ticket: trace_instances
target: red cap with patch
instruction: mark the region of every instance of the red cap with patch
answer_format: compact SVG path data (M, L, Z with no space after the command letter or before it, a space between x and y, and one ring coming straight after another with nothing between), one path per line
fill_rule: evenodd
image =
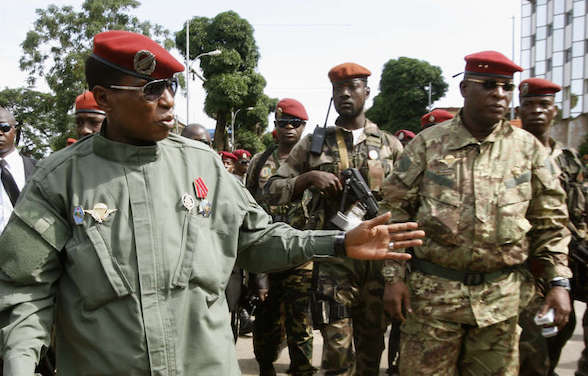
M553 96L562 89L560 86L548 80L540 78L529 78L521 82L519 86L519 96L522 97L547 96Z
M94 45L92 57L107 65L124 73L134 76L146 79L159 79L170 78L176 73L184 70L184 66L179 62L166 50L148 37L144 35L121 30L115 30L99 33L94 36Z
M242 149L238 149L233 152L234 156L236 156L238 160L250 160L251 156L251 154L249 151Z
M452 119L454 115L447 111L440 109L436 109L426 114L421 117L421 126L422 128L443 122L447 120Z
M73 138L67 138L66 145L69 146L77 142L77 139Z
M82 113L89 113L106 114L98 105L94 98L93 93L89 91L85 91L85 92L81 94L76 98L75 103L75 114Z
M483 51L465 56L466 65L465 70L465 74L470 74L488 76L503 78L512 78L515 72L522 72L524 69L517 65L505 56L497 51Z
M331 82L335 82L355 78L366 78L371 75L371 72L366 68L360 65L353 63L349 62L338 65L334 67L328 72L328 76Z
M306 111L303 105L298 101L294 99L288 98L284 98L277 103L276 110L276 116L283 114L293 116L302 120L308 120L308 116Z
M401 141L406 139L410 140L414 138L415 136L415 135L412 131L406 130L398 130L394 135Z
M235 161L239 160L238 159L233 153L225 151L220 151L219 154L221 157L221 159L231 159Z

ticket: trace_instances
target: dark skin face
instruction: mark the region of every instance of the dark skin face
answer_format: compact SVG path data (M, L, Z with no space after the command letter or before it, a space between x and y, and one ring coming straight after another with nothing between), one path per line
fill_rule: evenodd
M234 173L239 176L244 176L247 171L249 164L249 160L240 160L234 163Z
M550 127L558 109L554 102L554 96L536 96L534 97L524 97L520 98L520 106L516 108L517 115L521 118L523 128L537 137L542 144L546 146L548 145Z
M12 114L2 108L0 111L0 123L7 123L12 126L9 132L4 133L0 129L0 157L4 158L7 155L15 149L15 142L17 131L15 127L16 126L16 122Z
M101 114L95 113L86 113L83 112L76 114L75 118L76 124L76 133L78 138L81 138L85 136L99 132L102 124L106 116Z
M295 129L290 123L284 127L279 127L276 123L275 127L277 131L278 143L280 149L291 149L299 140L304 130L305 126L306 125L302 125ZM286 114L282 114L277 117L277 120L286 120L290 119L301 120L296 117L291 115Z
M174 104L174 96L168 87L159 99L151 102L145 101L139 91L123 90L105 88L97 85L92 91L99 106L106 112L108 121L105 136L113 141L140 146L151 145L167 137L175 125L173 108ZM125 76L117 85L141 87L148 82L143 79L131 76Z
M223 158L222 161L225 168L229 173L233 173L234 171L235 166L235 162L233 159L227 158Z
M365 80L356 78L332 83L333 89L333 102L336 110L339 115L337 122L338 125L347 129L357 129L363 127L365 123L364 104L370 93L370 89Z
M479 139L483 139L493 131L495 125L504 118L508 110L509 104L512 98L512 92L505 91L503 87L499 86L490 90L485 88L479 83L467 81L467 76L460 84L460 90L464 100L463 116L464 124L473 136ZM482 76L474 76L475 80L495 80L499 82L511 83L512 79L499 78Z
M182 133L182 136L198 141L202 142L210 146L211 144L211 139L209 133L203 126L199 125L187 126Z

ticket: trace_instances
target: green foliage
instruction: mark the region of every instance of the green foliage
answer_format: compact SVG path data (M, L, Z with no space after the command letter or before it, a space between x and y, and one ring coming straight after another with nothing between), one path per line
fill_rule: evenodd
M402 129L410 130L416 132L420 131L420 117L427 112L428 100L428 87L430 81L432 86L431 95L431 101L433 102L443 97L448 87L443 78L441 69L436 66L432 66L428 62L405 57L401 57L396 60L391 58L384 66L380 83L380 93L374 98L372 107L366 113L367 117L386 130L393 132Z
M168 38L169 32L161 26L140 20L131 13L141 4L137 0L85 0L79 12L71 6L59 7L51 4L45 9L36 9L37 17L33 29L28 32L26 38L22 43L23 54L20 60L20 69L29 73L28 83L33 86L39 78L45 79L54 97L53 108L50 112L56 133L62 140L56 139L49 142L55 149L65 146L65 135L71 128L71 115L67 113L72 109L75 99L86 87L84 71L85 60L91 52L93 36L100 32L116 29L125 30L141 33L156 39L168 48L173 47L173 41ZM39 112L38 117L47 116ZM30 126L37 127L34 121Z
M584 139L583 143L580 145L578 150L580 155L581 156L588 155L588 134Z
M249 130L244 129L237 133L236 132L235 149L243 149L247 150L253 154L265 149L265 147L261 140L259 136L253 132Z
M72 137L71 133L61 131L63 127L58 126L55 121L56 115L55 96L25 88L11 89L6 88L0 92L0 106L5 108L11 112L15 117L21 129L21 135L19 144L19 148L23 154L30 155L38 159L40 159L48 155L52 149L56 149L65 146L66 137ZM67 124L73 124L72 115L66 118Z
M248 137L250 131L258 138L267 126L267 120L272 100L263 93L266 83L262 75L255 71L259 58L259 52L253 34L253 26L234 11L227 11L219 14L213 18L194 17L189 21L190 52L189 57L191 61L200 55L218 49L223 52L219 56L203 56L194 64L200 64L205 80L204 87L207 93L204 109L209 116L217 120L214 141L216 149L221 150L227 148L226 133L230 127L233 113L241 109L235 120L236 136L238 140L241 132ZM176 45L185 58L186 50L186 24L182 29L175 34ZM245 111L249 107L253 107L253 110Z
M276 143L275 142L274 138L270 132L266 133L264 133L261 138L261 142L262 142L264 146L264 150Z

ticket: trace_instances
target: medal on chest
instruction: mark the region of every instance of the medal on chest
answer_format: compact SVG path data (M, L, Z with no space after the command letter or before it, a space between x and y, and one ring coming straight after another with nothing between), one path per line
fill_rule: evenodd
M198 205L198 213L205 217L209 217L211 213L212 209L212 205L210 203L206 198L208 193L208 188L202 178L200 177L194 179L194 185L196 196L200 201Z

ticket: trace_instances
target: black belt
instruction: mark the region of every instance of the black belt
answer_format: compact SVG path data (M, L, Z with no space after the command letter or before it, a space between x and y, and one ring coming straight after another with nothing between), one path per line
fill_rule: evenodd
M491 282L498 279L503 276L510 273L515 270L520 268L523 265L517 265L508 267L492 272L480 272L460 271L448 268L420 259L414 257L410 261L412 269L426 274L433 275L443 278L463 283L464 285L471 286L479 285L485 282Z

